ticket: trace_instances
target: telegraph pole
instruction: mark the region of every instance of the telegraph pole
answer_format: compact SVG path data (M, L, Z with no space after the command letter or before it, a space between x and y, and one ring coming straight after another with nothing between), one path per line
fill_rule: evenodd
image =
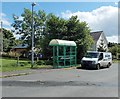
M0 51L1 55L3 51L3 29L2 24L3 24L1 20L1 25L0 38Z
M31 58L32 56L31 61L31 68L33 68L34 64L34 20L33 13L33 9L36 4L34 3L32 3L32 36L31 34L32 38L32 44L31 49L32 53Z

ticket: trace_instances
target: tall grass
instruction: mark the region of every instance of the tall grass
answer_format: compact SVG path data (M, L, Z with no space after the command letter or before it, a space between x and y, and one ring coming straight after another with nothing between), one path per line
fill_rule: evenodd
M10 71L21 70L30 68L30 63L29 65L28 61L20 60L18 65L17 63L17 60L13 59L9 59L5 58L7 59L0 59L1 63L2 61L1 67L2 69L0 71L5 72L6 71Z

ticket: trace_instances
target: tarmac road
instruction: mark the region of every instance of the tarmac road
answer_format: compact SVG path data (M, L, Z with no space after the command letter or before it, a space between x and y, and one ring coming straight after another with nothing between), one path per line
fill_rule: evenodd
M37 70L37 72L32 74L21 76L16 76L7 78L3 78L2 85L2 97L118 97L118 64L114 64L109 68L105 68L98 70L94 70L76 69L75 68L69 69L59 69Z

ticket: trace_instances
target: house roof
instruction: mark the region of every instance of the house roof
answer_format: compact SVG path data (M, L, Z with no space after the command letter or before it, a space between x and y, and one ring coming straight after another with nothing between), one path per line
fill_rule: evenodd
M54 39L50 41L49 45L52 46L76 46L76 43L73 41L71 41L63 40Z
M91 32L90 34L93 38L94 41L97 42L99 38L103 32L104 31L97 31L95 32Z
M13 46L13 50L15 48L28 48L28 44L20 44L14 47Z

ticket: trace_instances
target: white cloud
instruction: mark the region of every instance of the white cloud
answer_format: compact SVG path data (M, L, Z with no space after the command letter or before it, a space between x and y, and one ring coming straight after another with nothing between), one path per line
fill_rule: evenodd
M118 5L118 2L115 2L115 5Z
M4 27L5 29L11 31L11 28L7 27Z
M120 36L109 36L111 37L107 37L108 42L116 43L120 43L119 39L120 41Z
M23 20L23 17L21 15L18 20Z
M4 26L10 26L11 25L9 21L6 17L6 14L2 13L1 14L0 18Z
M3 13L2 12L0 18L7 16Z
M0 13L1 14L0 19L2 19L3 27L8 30L10 31L15 29L12 27L11 28L11 24L8 19L5 13ZM15 33L13 33L14 37L16 37L16 39L19 39L20 37L20 35ZM23 20L23 17L21 15L18 20Z
M61 13L62 17L67 19L71 17L72 16L73 16L77 15L79 20L82 21L86 21L91 29L93 30L91 31L103 30L106 36L111 36L118 35L118 9L117 7L109 6L103 6L101 7L96 9L90 12L79 12L81 11L76 12L72 12L68 10L65 12L63 12Z

